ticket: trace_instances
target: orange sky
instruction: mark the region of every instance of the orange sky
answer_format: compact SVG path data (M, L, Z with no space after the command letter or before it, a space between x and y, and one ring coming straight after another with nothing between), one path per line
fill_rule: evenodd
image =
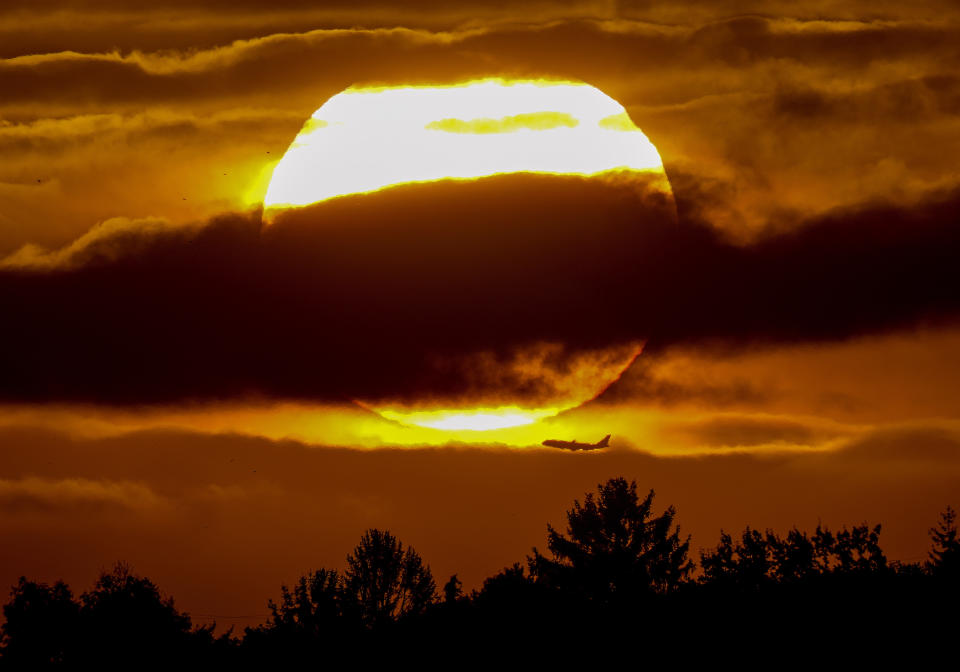
M23 575L88 587L98 569L122 558L172 592L190 612L257 622L281 583L317 566L338 566L366 527L383 525L417 548L441 577L458 571L469 588L544 542L545 526L601 480L621 474L657 491L660 505L675 504L696 548L715 543L721 528L880 522L892 558L922 560L935 515L960 492L960 278L958 274L960 191L960 16L953 2L654 3L634 2L441 3L241 2L160 0L146 10L121 0L10 1L0 9L0 388L0 587ZM484 77L585 80L619 102L659 151L676 200L666 204L649 185L575 177L501 176L472 183L414 185L307 207L262 230L259 210L273 167L315 109L347 86L446 83ZM636 363L598 399L543 424L486 434L403 428L350 402L417 407L547 403L588 360L646 343ZM538 447L545 438L595 440L614 436L610 452L569 454Z

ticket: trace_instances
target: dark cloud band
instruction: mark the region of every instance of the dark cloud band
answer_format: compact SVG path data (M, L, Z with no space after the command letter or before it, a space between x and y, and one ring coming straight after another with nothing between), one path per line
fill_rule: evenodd
M960 194L950 193L911 209L878 205L836 213L748 246L734 245L695 218L696 204L680 195L682 224L669 215L673 204L654 191L578 178L507 176L471 182L408 186L361 197L348 197L287 214L262 231L258 215L225 215L201 227L121 232L95 239L52 268L9 269L0 274L0 310L5 323L0 352L0 399L25 401L64 400L130 404L258 395L304 399L457 397L498 393L516 398L535 397L544 391L500 376L470 377L450 364L479 351L507 358L519 348L543 342L564 342L569 355L648 338L654 346L711 341L735 345L839 338L931 320L953 320L960 308L960 280L955 262L960 245L956 223ZM500 390L475 389L492 380ZM561 371L568 363L561 357L552 365Z

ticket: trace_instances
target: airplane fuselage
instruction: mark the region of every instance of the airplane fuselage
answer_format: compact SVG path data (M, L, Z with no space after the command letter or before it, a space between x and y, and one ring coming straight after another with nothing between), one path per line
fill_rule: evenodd
M610 435L608 435L595 444L574 441L552 440L546 440L541 443L545 446L573 451L589 451L596 450L608 447L609 443Z
M600 449L600 447L594 444L574 442L576 441L547 440L542 443L544 446L574 451L587 451Z

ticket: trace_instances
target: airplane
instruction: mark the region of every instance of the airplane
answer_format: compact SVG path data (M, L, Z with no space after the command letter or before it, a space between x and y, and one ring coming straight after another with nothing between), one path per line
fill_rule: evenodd
M548 440L544 441L542 445L549 447L557 448L574 451L587 451L596 450L608 447L610 436L609 434L595 444L585 443L581 443L576 441Z

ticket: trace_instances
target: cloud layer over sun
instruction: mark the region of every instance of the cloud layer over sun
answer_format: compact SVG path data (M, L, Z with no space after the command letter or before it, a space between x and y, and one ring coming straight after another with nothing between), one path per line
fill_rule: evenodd
M410 185L375 194L338 199L281 215L271 227L262 228L258 213L222 216L200 226L111 226L67 251L9 257L0 273L0 307L12 328L6 336L0 394L9 401L84 401L129 404L256 395L317 400L455 398L540 400L551 393L548 378L511 378L510 367L496 367L518 350L544 343L564 344L547 369L562 369L575 354L647 340L652 348L713 341L735 346L841 338L923 322L952 323L960 305L955 259L960 247L954 220L959 196L949 192L915 207L881 206L833 212L794 227L787 233L747 245L734 244L712 228L687 216L679 225L671 215L673 204L635 182L611 183L581 178L509 175L467 184ZM477 353L492 353L488 367L474 366ZM681 201L688 213L698 204Z

